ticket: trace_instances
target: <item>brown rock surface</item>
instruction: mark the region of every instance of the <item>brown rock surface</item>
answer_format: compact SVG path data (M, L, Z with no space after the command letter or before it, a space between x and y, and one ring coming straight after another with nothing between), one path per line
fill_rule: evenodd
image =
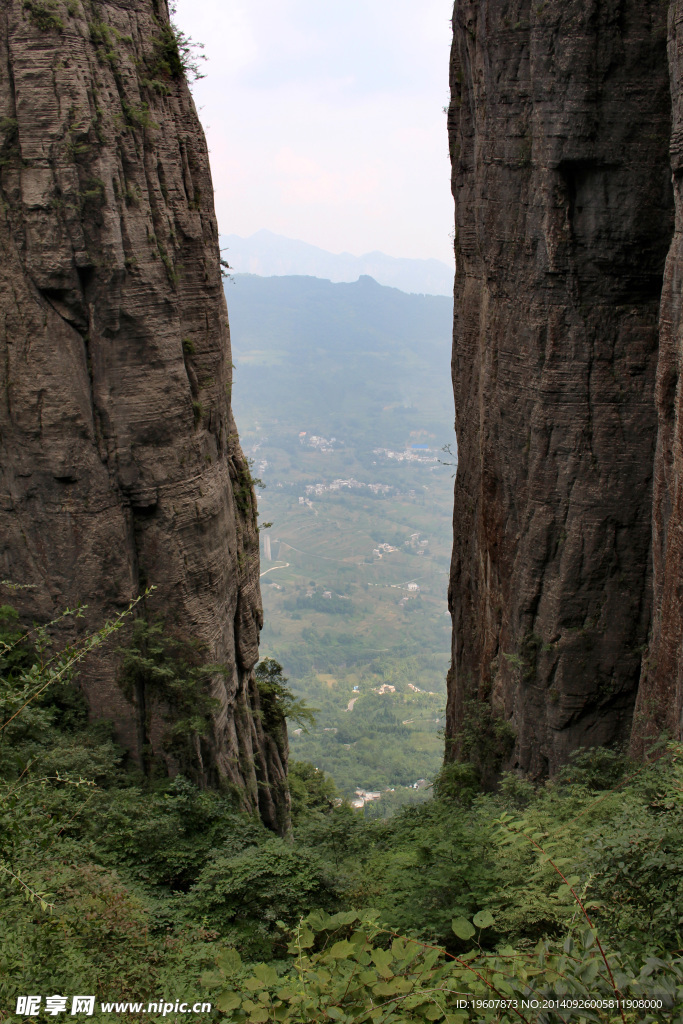
M655 397L658 417L658 433L655 460L653 494L653 524L654 608L652 638L645 658L634 723L632 749L637 753L643 752L647 740L657 739L663 729L676 738L683 738L683 418L680 381L683 352L683 321L681 303L683 283L683 209L681 191L683 168L683 4L677 0L670 4L668 50L672 108L672 125L670 155L676 210L675 231L665 268L660 315L660 344Z
M0 235L3 258L0 267L0 574L36 589L21 592L24 614L44 620L79 600L88 603L87 623L94 627L153 582L158 589L149 602L149 615L161 613L177 634L203 642L209 658L228 667L211 684L219 703L210 735L198 750L201 778L232 781L272 827L285 827L287 741L264 735L253 678L261 620L255 499L230 408L231 358L206 144L170 32L165 0L7 0L0 11ZM163 709L142 710L122 696L111 654L90 665L84 681L93 716L113 718L120 737L140 757L145 743L162 757Z
M652 472L657 422L654 394L658 341L657 323L664 262L674 226L668 155L671 114L666 55L666 6L657 0L456 1L454 15L449 128L456 210L456 274L453 371L459 460L455 489L454 548L449 599L454 627L447 733L453 753L472 708L487 708L514 727L512 755L492 726L487 739L509 763L536 774L551 773L573 748L608 743L629 736L643 651L651 624L651 530ZM658 395L672 390L660 366Z

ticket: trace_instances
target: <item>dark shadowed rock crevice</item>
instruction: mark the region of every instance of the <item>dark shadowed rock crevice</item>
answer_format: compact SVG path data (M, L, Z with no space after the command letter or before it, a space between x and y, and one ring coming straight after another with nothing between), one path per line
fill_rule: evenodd
M24 616L46 621L64 606L87 602L87 626L94 627L153 583L157 587L145 609L150 616L162 615L174 633L201 642L210 660L226 667L210 684L218 706L196 770L203 781L231 783L273 828L286 827L286 734L274 739L263 732L252 675L262 621L255 498L230 407L231 357L206 143L180 66L165 3L151 0L75 0L28 4L10 0L0 10L0 316L0 570L4 577L36 588L20 592ZM118 737L140 758L145 744L163 761L164 708L141 709L120 690L114 658L107 654L91 664L82 678L93 716L114 719Z
M673 197L668 152L671 129L666 6L656 0L551 0L542 4L510 0L455 2L449 128L456 216L456 276L453 368L459 460L455 489L454 545L449 598L454 630L447 731L449 753L456 754L469 709L483 703L513 728L513 753L501 746L499 761L538 775L553 771L574 748L627 741L652 620L652 483L658 420L654 398L657 369L659 305L665 261L673 233Z

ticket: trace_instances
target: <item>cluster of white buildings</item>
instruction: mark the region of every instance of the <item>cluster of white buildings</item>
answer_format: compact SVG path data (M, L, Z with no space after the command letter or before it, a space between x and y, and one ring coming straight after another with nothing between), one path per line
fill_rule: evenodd
M334 437L329 439L316 435L310 435L305 431L299 432L299 443L304 447L308 447L323 452L331 452L339 448L344 446L344 442Z
M401 588L407 592L399 603L399 607L405 608L409 603L411 599L417 597L420 593L420 588L418 584L414 582L410 582Z
M373 556L379 559L385 554L395 552L399 549L387 543L382 543L377 546L378 547L373 549Z
M381 792L373 791L366 791L362 789L355 789L356 798L350 801L352 807L359 809L363 807L365 803L381 799Z
M425 446L414 446L405 448L403 451L395 451L384 448L379 448L373 449L373 453L387 459L394 460L400 462L406 461L407 462L430 464L438 463L438 456L431 454L433 450Z
M383 794L377 791L368 791L361 789L355 789L355 798L350 801L351 806L356 809L361 809L366 803L374 801L380 800ZM428 787L432 784L424 779L419 779L414 783L406 787L415 790L420 790ZM395 792L395 788L388 788L383 792Z
M359 481L354 478L344 479L338 478L329 483L320 483L306 486L305 490L307 495L311 495L320 496L326 492L338 492L344 489L367 489L376 494L387 494L394 489L389 485L375 483L367 484ZM300 497L300 503L304 503Z
M405 547L417 552L419 554L423 554L429 543L428 539L420 539L420 533L413 533L404 543Z

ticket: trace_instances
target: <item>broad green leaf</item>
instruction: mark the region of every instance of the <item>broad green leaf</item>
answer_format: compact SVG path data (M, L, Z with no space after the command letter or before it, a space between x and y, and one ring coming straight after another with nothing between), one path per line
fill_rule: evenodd
M385 981L377 983L372 990L374 995L381 996L391 996L408 992L413 987L413 983L407 979L403 978L394 978L390 981Z
M330 915L323 910L315 910L308 914L306 921L315 931L320 931L329 928L331 925L331 920Z
M594 981L598 974L600 965L597 959L594 959L582 967L578 973L583 983L588 986Z
M242 965L242 961L239 952L234 949L226 949L218 956L216 962L219 968L227 973L231 973L240 969Z
M419 956L422 951L420 944L414 941L410 941L406 943L404 955L400 959L401 969L405 968L415 960Z
M205 971L200 976L200 983L202 987L209 988L213 988L222 984L225 979L223 973L216 971Z
M494 918L488 910L483 910L474 915L473 920L473 924L478 928L483 929L494 925Z
M409 1009L415 1009L419 1010L422 1007L426 1007L431 1004L429 998L422 992L416 992L406 996L401 1002L402 1007Z
M240 996L233 991L228 990L224 990L219 996L216 1001L216 1005L219 1010L223 1012L228 1012L237 1008L240 1006L242 1001Z
M377 968L380 975L385 979L393 977L393 972L390 965L393 961L392 952L379 949L373 949L371 955L373 960Z
M352 954L356 952L356 947L350 942L346 940L342 940L333 944L333 946L325 953L325 959L346 959Z
M251 992L255 992L264 989L264 981L258 978L254 977L250 977L245 980L243 984L246 989Z
M436 1005L432 1005L424 1014L427 1020L434 1021L441 1020L444 1015L441 1009Z
M279 980L279 977L276 971L271 967L265 964L258 964L254 969L254 975L265 984L269 986L273 986L277 984Z
M423 962L425 972L426 971L430 970L441 956L441 950L437 949L433 949L428 952L425 956Z
M352 924L359 919L359 915L354 911L350 911L346 912L340 912L333 915L329 918L325 926L326 928L330 930L345 926Z
M467 941L475 935L476 930L468 920L462 917L458 917L452 921L452 929L456 936L464 941Z

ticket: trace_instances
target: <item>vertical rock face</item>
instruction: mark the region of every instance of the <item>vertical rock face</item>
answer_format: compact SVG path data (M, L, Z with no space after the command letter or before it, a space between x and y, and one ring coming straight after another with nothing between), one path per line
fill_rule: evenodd
M489 728L489 739L507 763L541 775L552 770L576 747L609 743L629 736L642 659L651 623L651 531L652 479L657 420L654 398L662 272L673 229L673 205L668 154L671 112L666 55L666 7L658 0L487 0L456 0L454 16L449 129L456 214L456 278L453 370L459 461L455 490L454 548L449 599L454 627L447 733L455 753L476 707L511 723L509 749L504 731ZM660 436L656 499L668 509L681 500L672 483L681 455L664 428ZM672 409L678 363L672 350L670 371L659 370L658 397ZM672 340L678 329L680 277L670 260ZM680 561L669 584L661 572L662 554L656 569L659 589L680 586Z
M683 737L683 418L680 381L683 359L683 311L681 305L683 282L683 211L681 189L683 174L683 4L676 0L669 8L669 61L672 113L670 156L676 209L675 231L665 268L660 317L660 345L655 397L658 417L658 432L654 472L653 515L654 610L652 638L644 663L634 723L632 749L642 753L646 740L657 738L662 729L679 738Z
M271 827L283 828L286 818L286 738L264 735L253 676L261 620L255 499L230 408L231 366L227 313L222 288L212 187L205 141L187 85L164 0L6 0L0 13L0 234L3 258L0 267L0 572L6 578L35 588L20 592L24 614L44 620L79 601L88 602L88 625L96 626L152 583L158 588L148 602L148 615L161 614L176 636L201 641L208 660L226 666L210 683L216 706L209 735L197 744L197 773L206 781L231 781ZM121 739L141 757L144 749L163 757L164 709L142 694L128 701L117 683L112 653L85 672L84 684L93 715L113 719Z

